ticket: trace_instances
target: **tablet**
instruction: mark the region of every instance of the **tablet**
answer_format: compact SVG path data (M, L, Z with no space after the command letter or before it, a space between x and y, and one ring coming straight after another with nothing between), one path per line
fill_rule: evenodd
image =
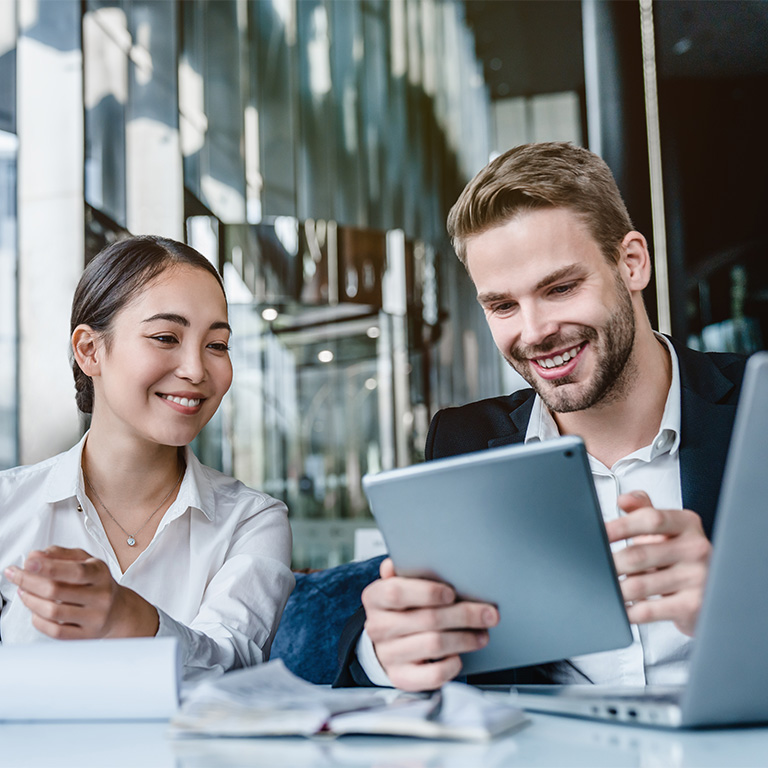
M438 579L452 585L461 597L498 605L501 622L491 630L487 647L462 656L464 673L478 673L537 664L630 645L632 637L584 445L580 438L568 436L547 441L490 449L365 476L362 483L398 575Z

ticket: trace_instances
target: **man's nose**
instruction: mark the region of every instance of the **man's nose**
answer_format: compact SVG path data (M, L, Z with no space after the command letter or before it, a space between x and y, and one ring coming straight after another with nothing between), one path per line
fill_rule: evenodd
M537 304L525 306L521 305L520 312L521 329L520 340L524 345L532 347L538 346L546 339L556 333L558 325L553 315Z

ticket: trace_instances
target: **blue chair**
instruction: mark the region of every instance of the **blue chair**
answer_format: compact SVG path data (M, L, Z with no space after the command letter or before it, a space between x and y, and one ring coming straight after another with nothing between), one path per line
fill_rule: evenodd
M362 589L379 576L379 566L384 556L350 563L308 574L296 573L296 586L288 601L272 646L271 659L281 658L293 673L314 684L332 684L339 669L338 648L341 632L348 619L360 606Z

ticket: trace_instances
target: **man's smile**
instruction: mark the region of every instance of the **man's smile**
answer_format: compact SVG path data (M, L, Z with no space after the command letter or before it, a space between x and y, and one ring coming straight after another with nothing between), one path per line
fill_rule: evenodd
M582 343L564 351L546 357L532 358L533 362L543 369L550 369L563 366L571 360L575 358L587 343L582 341Z

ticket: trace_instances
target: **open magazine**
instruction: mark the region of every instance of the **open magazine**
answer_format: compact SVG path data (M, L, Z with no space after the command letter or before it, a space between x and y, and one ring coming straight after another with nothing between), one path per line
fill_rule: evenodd
M449 683L439 691L429 694L411 694L391 689L335 689L311 684L292 674L279 659L265 664L228 673L214 680L204 682L187 692L181 707L171 721L172 733L177 736L189 735L243 737L300 735L305 736L355 734L399 735L427 738L485 740L514 728L526 721L526 717L507 694L484 692L462 683Z

